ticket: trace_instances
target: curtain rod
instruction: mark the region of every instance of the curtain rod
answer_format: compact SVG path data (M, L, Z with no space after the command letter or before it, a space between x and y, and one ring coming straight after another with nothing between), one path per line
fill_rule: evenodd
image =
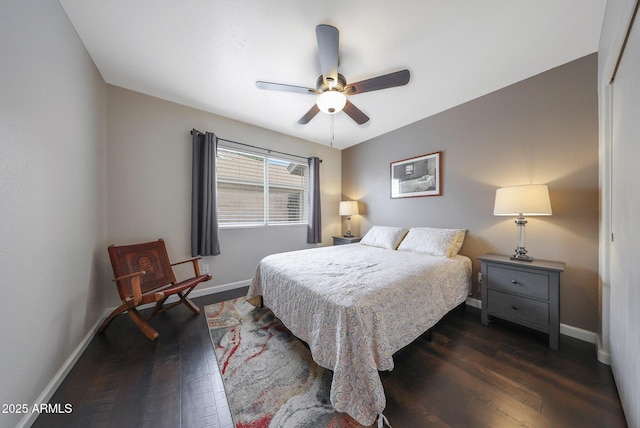
M264 148L248 144L235 141L222 138L217 138L218 140L240 145L249 147L265 151L269 153L276 153L308 160L311 158L302 156L274 150ZM194 131L195 131L202 135L205 133L195 129L190 132L192 136ZM322 162L322 158L318 161Z

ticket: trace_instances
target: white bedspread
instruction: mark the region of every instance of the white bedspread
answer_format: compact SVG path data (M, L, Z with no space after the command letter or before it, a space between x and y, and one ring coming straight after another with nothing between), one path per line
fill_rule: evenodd
M308 343L314 359L319 365L334 371L330 395L332 404L337 411L345 412L364 425L371 425L387 405L378 370L393 370L394 365L392 355L429 329L447 313L466 299L471 283L471 260L461 255L450 258L436 257L418 253L391 250L357 244L350 244L277 254L266 257L259 263L247 297L263 296L264 304L298 337Z

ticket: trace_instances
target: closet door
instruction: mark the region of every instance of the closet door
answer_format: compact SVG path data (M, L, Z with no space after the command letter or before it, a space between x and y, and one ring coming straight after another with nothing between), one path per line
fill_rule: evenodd
M610 346L612 367L627 419L630 426L640 426L640 371L638 364L640 353L640 335L637 330L640 325L640 24L637 19L631 30L612 85L612 110L611 221L613 237L610 256L610 280L611 286L610 305Z

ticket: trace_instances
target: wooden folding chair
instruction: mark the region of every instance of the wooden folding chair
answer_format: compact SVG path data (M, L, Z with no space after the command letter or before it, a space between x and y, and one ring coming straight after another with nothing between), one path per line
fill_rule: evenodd
M118 292L123 303L106 318L98 329L99 333L103 332L115 317L126 311L133 321L144 334L151 340L155 340L160 334L149 325L147 320L160 313L182 303L197 315L201 310L186 296L199 284L212 278L210 274L200 275L198 261L200 257L171 264L167 253L164 241L161 239L157 241L131 245L119 246L112 245L107 248L112 265ZM193 264L195 276L181 282L177 282L172 266L189 262ZM155 308L148 318L144 319L138 311L137 306L155 302ZM164 306L167 299L175 294L180 300Z

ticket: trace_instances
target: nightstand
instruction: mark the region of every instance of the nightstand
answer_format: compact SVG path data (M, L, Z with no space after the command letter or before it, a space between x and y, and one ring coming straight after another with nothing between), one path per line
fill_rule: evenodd
M333 236L333 245L340 245L356 243L361 241L362 237L358 237L352 236L353 237L337 236Z
M481 297L482 301L481 320L483 324L487 325L490 315L549 334L549 347L554 350L559 350L559 302L560 274L565 268L565 263L552 261L536 260L529 262L511 260L509 256L493 254L488 254L477 258L481 261L482 280L481 285Z

